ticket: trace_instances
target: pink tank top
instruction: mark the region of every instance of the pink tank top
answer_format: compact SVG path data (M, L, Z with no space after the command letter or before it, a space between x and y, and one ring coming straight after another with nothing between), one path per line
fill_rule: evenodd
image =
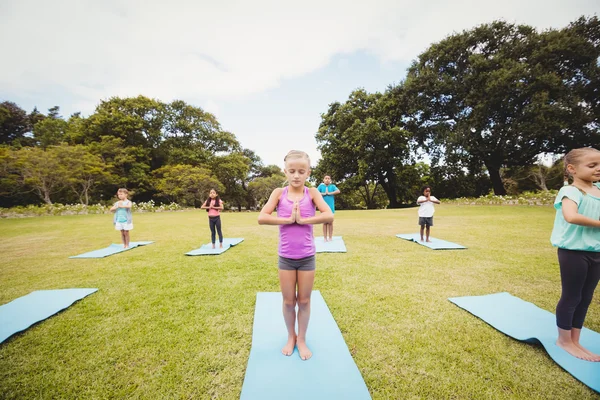
M208 212L208 216L210 217L219 216L221 210L217 209L209 209ZM211 206L215 206L215 199L211 199L210 204ZM218 205L221 205L221 201L220 204Z
M311 256L315 254L315 247L313 235L313 225L301 225L294 223L295 224L283 225L279 225L280 235L278 254L283 257L294 259L299 259ZM288 190L287 185L283 190L277 208L277 216L285 218L291 216L294 203L287 198ZM299 203L300 214L302 218L307 218L315 215L315 206L310 197L308 188L304 187L304 195Z

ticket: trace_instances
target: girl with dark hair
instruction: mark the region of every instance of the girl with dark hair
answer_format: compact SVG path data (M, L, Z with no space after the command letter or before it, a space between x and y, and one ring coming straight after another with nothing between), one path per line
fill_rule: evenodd
M221 228L221 224L220 213L224 208L224 204L220 199L218 194L215 189L211 189L208 198L201 208L207 210L209 219L209 225L211 232L211 236L212 248L215 248L216 236L217 232L219 237L220 248L224 247L223 246L223 236Z

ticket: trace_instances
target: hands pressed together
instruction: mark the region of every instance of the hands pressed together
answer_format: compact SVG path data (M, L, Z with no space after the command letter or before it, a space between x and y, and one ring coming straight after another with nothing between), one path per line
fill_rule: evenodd
M292 213L289 218L288 222L291 224L296 223L301 225L305 224L301 216L299 205L298 201L295 201L293 206Z

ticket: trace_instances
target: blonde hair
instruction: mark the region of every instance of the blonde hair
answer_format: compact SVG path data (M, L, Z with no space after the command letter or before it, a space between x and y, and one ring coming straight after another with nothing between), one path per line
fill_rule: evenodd
M568 170L568 165L577 165L580 161L581 157L585 154L591 152L600 152L600 150L590 147L581 148L573 149L566 154L563 158L564 168L564 184L565 186L569 184L569 179L571 175Z
M290 150L284 158L284 163L288 164L287 163L288 159L306 159L309 168L310 170L310 159L307 153L303 151L297 150Z
M119 188L117 192L118 193L125 193L127 196L129 193L128 189L124 188Z

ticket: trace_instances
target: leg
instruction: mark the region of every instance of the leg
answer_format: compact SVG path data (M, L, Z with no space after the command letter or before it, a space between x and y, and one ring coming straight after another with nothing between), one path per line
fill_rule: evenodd
M423 241L424 241L424 230L425 226L423 225L421 225L420 228L420 240Z
M125 234L126 231L123 228L120 232L121 234L121 238L123 245L124 248L127 248L127 246Z
M573 326L571 330L571 339L574 344L585 352L585 353L594 358L593 361L600 361L600 355L596 354L581 346L580 341L581 330L587 313L588 308L592 301L594 292L600 279L600 255L599 253L597 262L593 262L595 257L591 256L588 258L589 264L587 271L586 279L583 286L581 300L575 309L573 316Z
M122 231L124 232L125 244L125 248L129 248L130 238L130 232L127 230Z
M297 298L298 306L298 329L297 344L300 357L304 360L308 360L312 355L312 353L306 344L306 334L310 317L310 299L313 287L315 274L315 270L310 271L298 271L298 294Z
M583 298L583 289L586 284L589 266L589 261L585 256L584 252L574 251L559 249L558 254L560 269L562 289L561 297L557 305L556 311L556 315L558 330L558 338L556 344L575 357L589 361L600 361L599 357L583 348L579 343L579 338L580 332L573 332L573 327L580 331L583 324L583 320L589 304L583 304L580 308ZM574 318L577 310L577 319ZM588 295L590 302L592 298Z
M215 248L216 234L216 226L214 219L213 219L209 217L209 225L211 232L211 238L212 248Z
M430 238L430 227L428 224L426 227L426 240L427 242L431 242L429 238Z
M327 223L328 229L329 238L330 242L332 240L333 232L333 222L332 222L328 224Z
M220 248L224 247L223 246L223 236L221 226L221 221L220 216L216 218L216 229L218 233L219 238ZM213 242L214 244L214 241Z
M282 349L282 353L287 356L292 355L296 344L296 334L295 330L296 316L296 294L297 270L284 270L280 269L279 272L280 287L282 292L283 302L283 313L284 319L288 333L288 339L286 344Z
M327 240L327 236L328 230L327 225L328 225L327 223L323 223L323 233L325 243Z

